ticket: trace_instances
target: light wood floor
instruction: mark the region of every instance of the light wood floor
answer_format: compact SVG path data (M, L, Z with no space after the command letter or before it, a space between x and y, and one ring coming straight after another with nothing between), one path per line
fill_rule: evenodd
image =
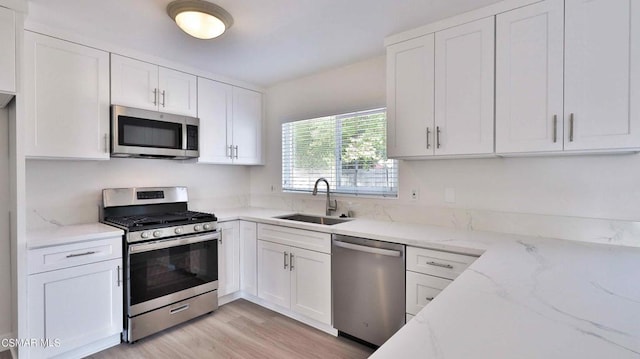
M141 340L134 344L122 344L88 357L92 359L175 358L279 358L367 358L374 350L343 338L332 336L245 300L240 299L221 307L213 313Z

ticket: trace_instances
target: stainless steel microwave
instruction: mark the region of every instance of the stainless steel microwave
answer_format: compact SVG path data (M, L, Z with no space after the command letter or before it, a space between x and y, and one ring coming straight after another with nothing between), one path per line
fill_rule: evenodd
M197 158L199 154L199 118L170 114L134 108L113 105L111 109L111 157L167 158L172 159L180 159Z

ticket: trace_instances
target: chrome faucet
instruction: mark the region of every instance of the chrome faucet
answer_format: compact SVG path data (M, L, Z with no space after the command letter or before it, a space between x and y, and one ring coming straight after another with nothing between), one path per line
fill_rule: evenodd
M337 209L337 200L334 199L333 202L330 198L330 187L328 181L324 178L319 178L315 183L313 190L312 195L317 195L318 191L318 183L322 181L326 184L327 188L326 210L326 216L330 216L332 211L336 211Z

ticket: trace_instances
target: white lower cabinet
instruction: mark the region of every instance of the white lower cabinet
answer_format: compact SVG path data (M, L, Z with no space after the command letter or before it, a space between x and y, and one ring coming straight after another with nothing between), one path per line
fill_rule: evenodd
M29 337L44 341L28 348L30 358L47 358L60 355L66 357L83 357L120 342L120 334L123 328L123 302L122 257L109 259L106 254L107 259L86 264L67 267L60 269L31 274L28 278L28 319ZM76 247L75 252L64 256L73 260L85 256L90 257L91 250ZM48 247L47 251L53 256L62 252L66 253L70 246L62 246ZM113 238L114 243L121 242L121 237ZM121 252L114 252L111 256L120 256ZM87 242L87 248L91 248L91 242Z
M239 221L222 222L217 226L220 233L218 251L218 296L221 297L236 292L240 289L240 232Z
M331 324L331 256L329 252L321 252L263 240L260 233L265 233L260 226L265 226L272 230L274 226L258 224L258 297L299 314L325 324ZM297 234L301 230L284 227L276 227L282 231L285 242L291 242L292 238L286 238L289 230ZM330 234L302 231L322 235L330 245ZM274 240L273 236L269 239Z
M257 297L257 224L254 222L240 221L240 272L240 288L243 292Z
M406 268L406 319L407 323L411 319L428 304L443 290L474 261L478 258L470 255L413 247L407 247Z

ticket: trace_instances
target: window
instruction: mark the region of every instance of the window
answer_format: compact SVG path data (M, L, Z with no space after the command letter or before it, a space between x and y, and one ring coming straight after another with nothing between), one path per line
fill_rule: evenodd
M284 191L303 192L311 192L316 180L321 177L326 178L330 184L332 192L346 194L397 197L398 177L398 161L388 160L386 154L386 109L380 109L365 111L286 123L282 124L282 183Z

